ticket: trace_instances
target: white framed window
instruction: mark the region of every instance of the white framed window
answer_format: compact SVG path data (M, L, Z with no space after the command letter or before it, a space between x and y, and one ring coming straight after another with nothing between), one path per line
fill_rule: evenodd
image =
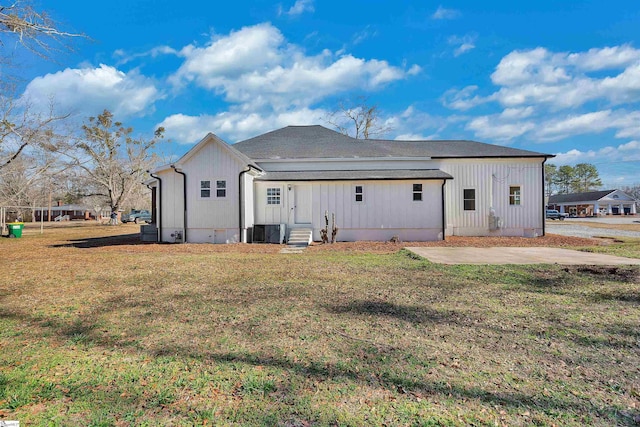
M227 190L227 181L225 180L216 180L216 197L219 198L226 198Z
M521 205L521 186L510 186L509 189L509 205Z
M281 188L277 187L270 187L272 188L267 188L267 205L280 205L281 203Z
M413 201L421 201L423 200L422 196L423 186L422 184L413 184Z
M200 183L200 198L210 198L211 196L211 181L209 180L201 180Z
M362 185L356 185L354 189L355 199L356 202L363 202L364 200L363 196L364 194Z
M474 189L463 189L463 207L465 211L475 211L476 209L476 190Z

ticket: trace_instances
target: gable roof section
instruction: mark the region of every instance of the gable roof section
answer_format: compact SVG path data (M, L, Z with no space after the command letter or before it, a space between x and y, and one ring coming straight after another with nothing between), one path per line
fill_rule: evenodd
M586 201L597 201L603 198L616 191L617 190L604 190L602 191L595 191L580 193L561 194L553 195L549 197L549 204L558 203L584 202Z
M232 145L238 150L254 160L279 159L339 158L431 158L435 159L450 158L497 158L534 157L545 158L554 157L553 155L465 140L436 140L414 141L379 140L359 140L318 125L312 126L290 126L261 135Z
M172 164L175 165L182 165L197 153L201 148L210 143L214 143L220 146L243 164L250 165L259 170L261 170L259 166L256 165L254 161L238 150L233 146L227 143L216 135L212 133L208 133L205 137L194 146L177 161ZM157 173L171 168L170 164L158 167L151 171L151 173Z

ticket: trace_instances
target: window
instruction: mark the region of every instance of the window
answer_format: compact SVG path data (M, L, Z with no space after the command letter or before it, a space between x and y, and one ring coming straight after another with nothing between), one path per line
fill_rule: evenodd
M216 183L216 197L221 198L227 197L226 196L226 180L217 180Z
M510 186L509 189L509 204L512 205L521 205L521 187L519 186Z
M280 205L281 199L281 189L276 187L277 188L267 188L267 205Z
M413 201L422 201L422 184L413 184Z
M211 196L211 181L207 180L201 180L200 183L200 197L203 198L210 198Z
M474 189L464 189L463 192L463 198L464 210L467 211L475 211L476 199L476 190Z
M363 186L360 185L356 185L355 188L355 201L358 202L362 202L363 200Z

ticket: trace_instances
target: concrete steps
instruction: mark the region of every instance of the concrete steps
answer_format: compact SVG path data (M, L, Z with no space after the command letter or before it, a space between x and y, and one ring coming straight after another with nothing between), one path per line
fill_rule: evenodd
M289 230L289 234L287 242L288 246L298 246L305 247L310 245L312 241L313 231L311 228L293 228Z

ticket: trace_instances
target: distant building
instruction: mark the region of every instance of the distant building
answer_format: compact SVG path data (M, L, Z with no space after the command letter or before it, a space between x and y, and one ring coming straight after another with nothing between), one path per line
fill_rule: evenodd
M46 207L38 207L34 208L34 217L35 221L57 221L80 220L95 220L96 216L93 210L81 205L75 204L63 204L58 201L56 206ZM51 215L49 217L49 210L51 211Z
M549 197L548 208L552 209L556 209L563 213L567 213L571 216L587 216L610 215L636 215L636 200L620 190L603 190L580 193L562 194L553 195Z

